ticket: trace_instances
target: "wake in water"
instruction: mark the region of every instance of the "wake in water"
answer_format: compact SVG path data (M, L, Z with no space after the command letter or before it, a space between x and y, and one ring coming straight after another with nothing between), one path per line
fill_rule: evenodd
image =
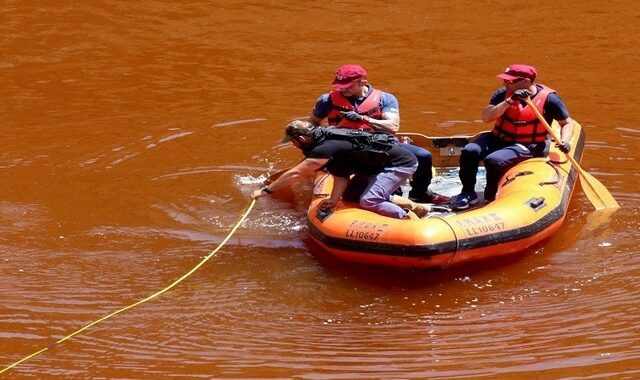
M270 228L282 231L301 231L306 229L306 209L309 203L311 188L311 179L303 184L296 184L291 193L285 196L264 198L260 200L256 211L251 219L255 221L253 226L257 228ZM431 183L430 190L449 196L457 195L461 190L461 185L458 175L458 168L439 170ZM271 175L270 170L257 176L250 174L236 175L234 182L242 193L248 195L254 190L259 188ZM476 191L482 192L486 183L485 170L481 167L478 173ZM403 194L408 194L410 187L408 180L402 187ZM270 164L269 169L274 168Z
M270 246L278 245L291 246L292 242L296 246L301 246L307 228L306 223L306 210L311 198L311 178L307 181L302 181L286 191L281 191L273 196L259 199L253 213L242 226L262 237L263 246ZM270 165L268 172L263 172L257 176L250 174L235 176L234 182L242 194L248 198L254 190L260 188L274 171Z

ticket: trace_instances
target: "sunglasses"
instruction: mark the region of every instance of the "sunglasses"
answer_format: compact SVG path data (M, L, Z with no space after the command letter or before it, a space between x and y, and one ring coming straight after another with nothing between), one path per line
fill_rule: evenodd
M504 82L508 84L512 84L517 83L524 80L525 79L527 78L517 78L519 79L509 80L504 79Z

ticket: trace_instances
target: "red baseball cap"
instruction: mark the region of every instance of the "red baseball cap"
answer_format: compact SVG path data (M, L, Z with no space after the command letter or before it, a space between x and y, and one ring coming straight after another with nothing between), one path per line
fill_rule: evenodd
M507 67L503 73L496 75L500 78L506 80L512 80L524 78L528 78L533 82L537 75L537 70L532 66L524 64L513 64Z
M366 78L367 73L364 68L358 65L352 64L341 66L336 72L335 78L332 83L332 86L337 89L345 89L350 87L357 81Z

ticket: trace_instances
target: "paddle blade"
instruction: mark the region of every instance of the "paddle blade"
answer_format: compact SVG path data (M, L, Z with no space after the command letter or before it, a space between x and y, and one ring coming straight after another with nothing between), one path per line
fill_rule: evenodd
M578 171L580 175L581 184L584 192L597 211L609 208L614 209L620 207L608 190L594 177L582 169L578 162L570 155L566 156ZM553 130L536 107L528 97L525 100L529 107L536 115L540 122L556 142L562 141L558 135Z
M603 184L594 177L585 171L579 169L580 173L581 186L585 194L595 208L596 210L611 209L619 208L620 206Z

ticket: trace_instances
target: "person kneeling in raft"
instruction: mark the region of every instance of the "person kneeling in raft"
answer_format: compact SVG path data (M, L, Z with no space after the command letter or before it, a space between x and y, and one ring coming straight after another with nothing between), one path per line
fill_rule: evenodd
M289 170L268 186L253 192L250 198L255 199L271 194L316 171L325 169L334 176L334 186L330 197L322 202L321 208L334 208L343 194L345 200L358 202L361 208L389 217L403 219L416 219L425 216L429 212L429 207L392 194L414 173L418 165L416 157L398 143L394 136L384 133L373 133L318 127L306 121L296 120L286 126L283 142L291 141L293 145L303 152L305 159Z

